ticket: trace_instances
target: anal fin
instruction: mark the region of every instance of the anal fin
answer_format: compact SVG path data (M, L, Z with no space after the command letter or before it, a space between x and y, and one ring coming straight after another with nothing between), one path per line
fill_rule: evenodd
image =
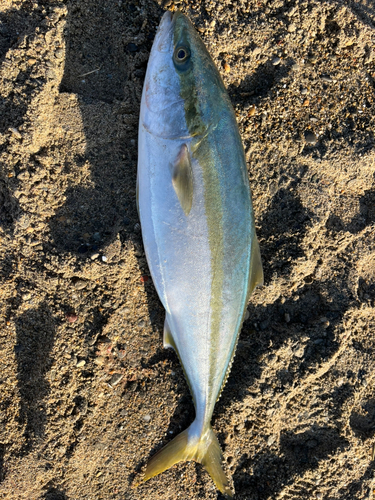
M167 315L166 315L164 324L163 339L163 347L166 348L171 348L177 351L175 343L173 339L172 333L168 322Z

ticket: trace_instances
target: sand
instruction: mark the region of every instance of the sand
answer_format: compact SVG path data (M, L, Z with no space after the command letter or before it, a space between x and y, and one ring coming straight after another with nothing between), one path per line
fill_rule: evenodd
M182 371L174 352L162 349L163 312L151 280L144 255L135 199L138 112L145 69L155 31L164 9L180 7L195 24L221 72L235 108L246 153L266 283L251 297L231 375L214 413L213 425L223 449L225 468L236 491L236 500L299 499L373 499L375 412L374 380L375 220L375 30L375 6L371 0L178 1L161 5L151 0L0 1L0 6L0 362L0 498L9 500L222 499L202 466L186 462L137 487L148 458L194 419L194 409Z

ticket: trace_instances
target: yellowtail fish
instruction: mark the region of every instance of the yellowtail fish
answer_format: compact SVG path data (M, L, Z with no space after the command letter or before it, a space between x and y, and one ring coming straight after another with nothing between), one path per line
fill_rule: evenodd
M228 376L249 298L255 286L263 283L263 273L254 220L245 156L234 112L220 75L206 48L188 18L180 12L166 12L161 21L151 52L144 84L140 115L137 191L138 207L146 256L155 287L166 312L164 331L164 347L171 347L178 353L194 402L196 415L193 423L150 459L145 475L146 480L162 472L178 462L194 460L204 465L219 490L230 498L234 494L223 470L221 448L210 424L214 407Z

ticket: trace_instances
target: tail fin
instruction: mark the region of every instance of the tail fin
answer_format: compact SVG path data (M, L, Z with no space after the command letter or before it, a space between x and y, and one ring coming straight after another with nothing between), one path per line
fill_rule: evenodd
M144 479L145 481L161 473L180 461L187 461L194 460L202 464L213 480L217 488L223 494L228 498L232 498L234 493L231 489L227 478L222 467L222 455L219 443L211 427L211 426L200 436L193 432L194 422L190 427L178 435L169 443L152 457L148 463Z

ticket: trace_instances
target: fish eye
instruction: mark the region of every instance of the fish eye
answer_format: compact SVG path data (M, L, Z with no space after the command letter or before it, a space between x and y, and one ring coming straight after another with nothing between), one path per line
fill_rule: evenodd
M190 52L188 48L183 46L177 46L174 52L174 59L177 64L181 64L186 62L190 57Z

